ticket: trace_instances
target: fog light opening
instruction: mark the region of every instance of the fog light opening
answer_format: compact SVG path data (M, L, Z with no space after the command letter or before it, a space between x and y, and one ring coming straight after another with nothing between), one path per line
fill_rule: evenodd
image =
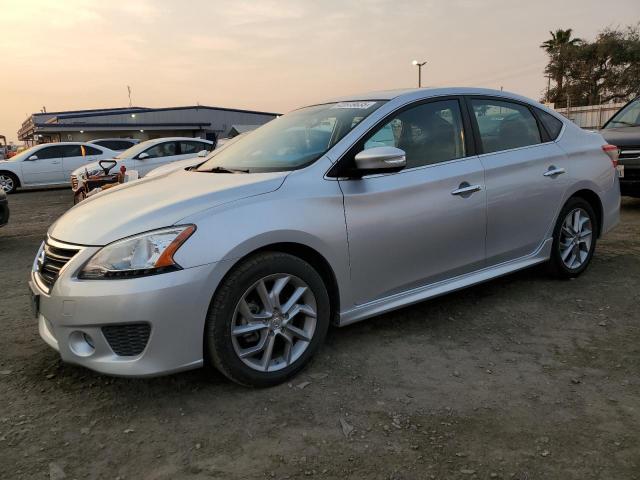
M93 340L91 336L84 332L79 331L75 331L70 334L69 339L69 346L72 352L76 355L82 357L86 357L92 355L95 351L95 345Z

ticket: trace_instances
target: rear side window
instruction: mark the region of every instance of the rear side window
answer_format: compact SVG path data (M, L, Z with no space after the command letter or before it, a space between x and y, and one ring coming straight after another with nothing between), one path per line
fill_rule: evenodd
M560 120L548 113L538 109L537 112L541 122L552 140L555 140L559 135L562 128L563 124Z
M474 114L479 130L483 153L489 153L517 148L542 143L537 123L532 113L526 106L506 101L487 99L472 99L471 102Z

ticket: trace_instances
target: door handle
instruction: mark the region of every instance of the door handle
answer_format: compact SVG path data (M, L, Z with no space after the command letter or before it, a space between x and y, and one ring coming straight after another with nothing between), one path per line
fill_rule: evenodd
M566 170L563 168L556 168L552 166L543 174L546 177L551 177L562 174L566 173Z
M61 163L59 162L61 161L52 161L52 164L56 165Z
M466 182L462 182L457 189L452 191L451 194L454 195L462 195L469 194L482 190L482 186L480 185L471 185Z

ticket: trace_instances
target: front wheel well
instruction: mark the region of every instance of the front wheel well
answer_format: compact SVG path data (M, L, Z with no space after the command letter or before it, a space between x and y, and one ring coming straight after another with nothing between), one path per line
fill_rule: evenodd
M595 212L597 217L596 221L597 229L597 237L600 237L603 227L603 208L602 203L598 195L594 191L586 189L577 191L569 198L581 198L589 203Z
M283 242L264 246L249 253L237 261L236 265L248 258L256 254L268 251L286 253L297 257L307 262L320 274L327 289L330 301L330 317L333 323L337 324L339 318L340 306L340 298L338 285L335 274L331 266L324 256L314 249L306 245L292 242Z

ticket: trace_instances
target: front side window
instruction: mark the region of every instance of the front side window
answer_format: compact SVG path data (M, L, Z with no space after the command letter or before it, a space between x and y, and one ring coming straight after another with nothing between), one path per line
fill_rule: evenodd
M385 146L397 147L405 152L407 164L406 168L410 168L433 164L460 158L465 156L464 138L460 107L457 100L444 100L423 104L403 111L374 132L364 144L364 149Z
M349 101L305 107L273 120L246 135L247 136L223 149L213 151L206 162L199 167L198 171L211 171L215 168L256 172L286 171L304 167L316 161L358 124L363 119L380 107L385 102L379 101Z
M156 145L148 149L145 153L147 153L150 158L154 158L170 156L176 155L176 142L165 142Z
M196 155L199 152L203 150L211 150L212 145L206 144L201 142L189 141L181 141L180 144L180 150L181 154L192 154Z
M636 99L614 115L607 123L604 127L605 129L623 127L636 126L640 126L640 99Z
M532 113L526 106L506 101L496 100L472 99L471 102L478 127L484 154L542 143L537 123Z
M63 151L64 147L60 146L50 146L37 151L35 154L39 159L46 159L59 158L63 156Z

